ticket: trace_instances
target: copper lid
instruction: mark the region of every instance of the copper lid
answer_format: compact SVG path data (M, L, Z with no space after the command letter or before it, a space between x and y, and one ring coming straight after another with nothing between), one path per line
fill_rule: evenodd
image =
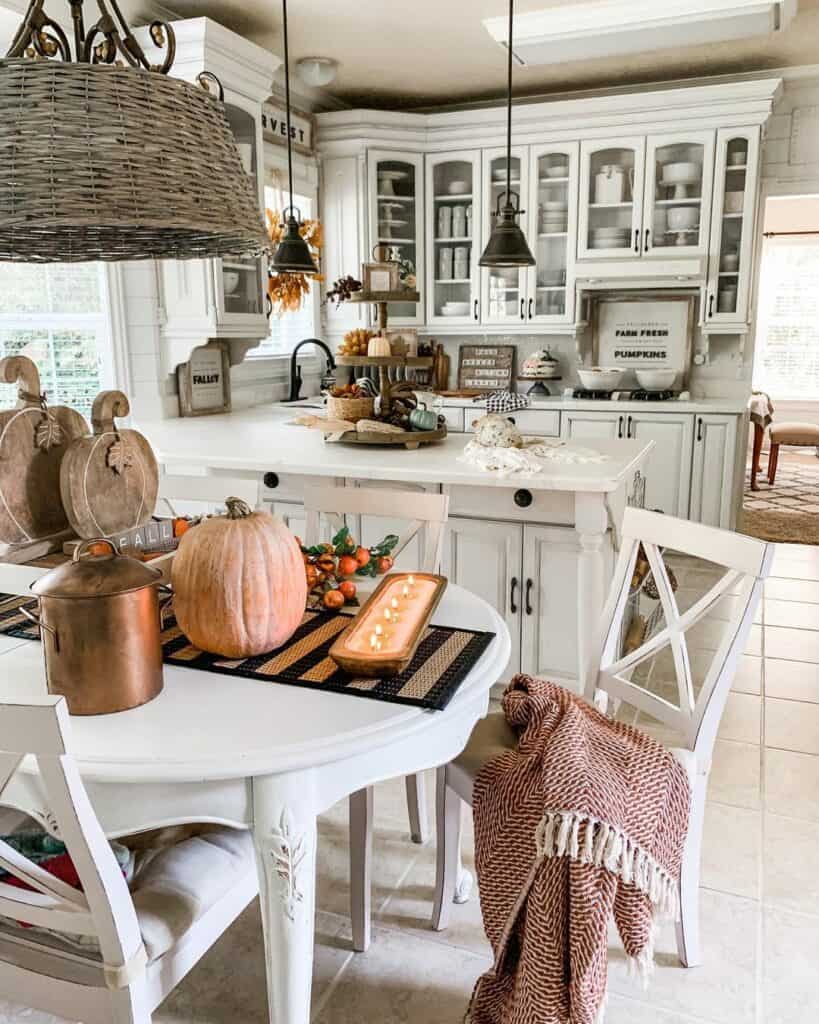
M106 539L98 538L81 542L76 549L72 560L56 568L32 584L31 591L40 597L69 598L90 598L114 596L137 590L156 583L161 576L161 572L137 560L118 553L114 545ZM83 557L90 546L96 544L109 545L110 553Z

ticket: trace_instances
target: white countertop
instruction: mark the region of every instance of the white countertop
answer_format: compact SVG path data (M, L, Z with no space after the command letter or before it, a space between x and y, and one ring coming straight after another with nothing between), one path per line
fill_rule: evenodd
M445 441L410 451L400 447L373 447L327 443L320 432L286 424L298 411L288 411L272 406L260 406L248 410L217 416L137 422L138 428L146 435L161 463L226 470L283 473L378 480L492 487L520 487L523 481L529 490L609 493L618 490L645 462L653 444L634 440L584 442L583 446L609 456L606 462L549 466L540 474L502 477L458 460L471 435L451 434Z
M706 398L693 399L682 401L676 399L665 401L597 400L566 398L557 396L548 398L540 397L530 397L530 410L574 411L623 412L653 412L703 414L720 414L735 415L744 414L747 409L747 399L739 398L726 398L722 399ZM436 402L446 407L471 408L483 408L485 401L476 402L471 399L436 398Z

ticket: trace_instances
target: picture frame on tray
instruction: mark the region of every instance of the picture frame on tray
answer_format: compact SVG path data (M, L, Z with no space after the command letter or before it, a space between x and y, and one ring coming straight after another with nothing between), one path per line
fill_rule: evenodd
M390 261L364 263L362 267L363 277L363 291L371 293L389 293L401 290L400 277L400 268L398 264Z

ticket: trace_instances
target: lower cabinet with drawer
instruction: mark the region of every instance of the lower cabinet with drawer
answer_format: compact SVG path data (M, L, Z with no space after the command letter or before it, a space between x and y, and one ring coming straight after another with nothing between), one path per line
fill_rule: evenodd
M576 685L578 671L577 592L579 545L574 528L481 520L451 516L448 522L444 549L443 572L452 581L478 594L496 608L508 625L512 640L512 651L505 679L520 671Z

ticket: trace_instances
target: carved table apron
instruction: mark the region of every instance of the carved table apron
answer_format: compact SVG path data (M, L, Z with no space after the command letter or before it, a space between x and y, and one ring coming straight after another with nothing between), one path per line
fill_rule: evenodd
M116 715L72 719L72 748L96 812L109 838L165 825L196 821L218 822L254 831L267 963L268 999L272 1024L309 1024L314 934L316 847L316 818L337 801L370 784L443 764L461 752L476 721L487 712L490 687L502 676L510 655L510 637L505 623L486 602L454 584L447 591L434 618L443 625L495 632L496 636L444 712L429 712L394 704L165 665L165 689L153 703ZM0 703L46 693L40 644L0 637ZM25 761L3 795L3 802L48 822L35 776Z

